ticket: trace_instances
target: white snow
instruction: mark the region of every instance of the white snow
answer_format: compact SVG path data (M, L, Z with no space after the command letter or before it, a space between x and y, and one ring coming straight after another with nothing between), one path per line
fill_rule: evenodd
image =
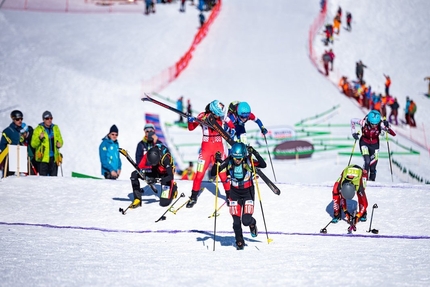
M130 204L132 193L129 175L133 169L123 158L123 171L118 181L71 178L71 171L100 176L98 145L113 123L119 126L119 144L133 154L137 143L142 138L145 112L158 113L163 122L174 122L179 116L154 104L141 102L141 83L174 64L189 47L198 27L198 11L188 5L186 13L179 13L177 4L157 5L157 13L148 17L135 13L49 13L0 9L0 125L5 128L10 123L9 112L16 108L22 111L26 123L36 127L44 110L50 110L63 135L63 177L9 177L0 181L0 251L0 281L2 286L157 286L166 285L189 286L325 286L336 284L399 286L428 286L430 282L430 241L428 203L429 185L418 184L394 166L392 176L388 159L382 157L378 164L377 181L368 183L369 214L367 223L359 223L354 235L346 235L346 222L328 225L326 235L319 232L331 219L331 187L350 157L338 155L339 150L314 153L311 159L292 161L272 160L281 195L275 196L261 180L258 185L262 201L256 199L255 214L260 236L252 239L247 228L243 227L247 245L244 251L235 251L231 217L224 205L216 222L216 234L214 246L214 219L207 218L215 209L216 184L205 182L206 188L193 209L182 208L176 215L168 211L165 221L155 222L166 210L158 205L158 198L148 188L143 197L143 207L122 214L117 210ZM226 103L235 100L247 101L266 127L293 126L301 121L341 105L334 112L309 122L334 125L349 124L350 117L364 117L365 112L336 89L339 75L354 77L355 61L361 60L368 66L363 75L376 91L383 92L383 73L390 75L393 82L391 88L403 110L407 94L417 103L417 129L401 126L392 128L399 134L390 143L393 159L430 181L429 119L426 115L430 100L422 95L428 90L424 77L430 76L428 21L429 0L416 0L412 4L405 1L329 0L328 20L332 19L339 5L353 14L352 33L342 30L334 44L335 70L328 79L317 71L309 59L308 36L310 26L319 13L319 1L290 1L224 0L221 12L205 38L196 50L188 68L160 94L174 101L181 95L192 100L193 110L202 111L207 103L216 98ZM186 158L196 160L201 131L189 131L165 127L173 143L196 143L194 147L179 150ZM308 129L332 132L326 136L304 138L315 142L319 139L350 145L342 151L350 154L353 142L348 126ZM178 200L177 207L190 195L192 181L178 181L179 190L187 196ZM379 230L378 236L368 232L372 205L377 203L371 227ZM325 48L317 37L313 48L320 54ZM405 148L419 151L420 155L401 155ZM381 138L381 153L387 152L387 142ZM224 192L221 186L217 205L224 201ZM264 172L273 179L270 163ZM351 161L362 165L361 155ZM246 127L253 131L257 126L250 122ZM357 204L355 199L348 202L351 209Z

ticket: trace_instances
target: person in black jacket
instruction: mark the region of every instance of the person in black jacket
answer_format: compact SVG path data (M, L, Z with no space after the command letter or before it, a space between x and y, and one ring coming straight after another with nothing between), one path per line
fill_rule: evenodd
M221 161L221 152L215 154L216 161L211 170L211 175L213 176L225 169L230 180L230 191L226 191L226 201L233 219L233 228L235 235L236 243L236 247L239 251L244 248L244 240L242 230L242 225L249 226L252 237L257 237L258 233L257 228L256 221L253 216L254 208L255 192L253 178L256 166L260 168L265 168L267 164L258 152L250 146L246 147L245 144L239 142L234 144L231 149L230 155L225 159ZM253 155L256 159L252 159Z

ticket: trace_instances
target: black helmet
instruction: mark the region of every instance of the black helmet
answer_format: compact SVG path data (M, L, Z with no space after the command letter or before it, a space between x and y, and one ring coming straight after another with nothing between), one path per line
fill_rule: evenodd
M152 148L147 152L147 163L153 166L156 166L159 162L161 158L161 153L159 149L156 146Z
M23 118L23 115L21 111L17 110L13 110L10 115L10 116L12 120L19 119Z

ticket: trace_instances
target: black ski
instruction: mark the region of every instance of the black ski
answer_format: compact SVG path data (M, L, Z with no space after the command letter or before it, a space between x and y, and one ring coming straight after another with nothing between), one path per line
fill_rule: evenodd
M280 190L259 168L256 168L256 171L258 175L267 185L275 194L280 195L281 191Z
M168 212L173 210L173 206L183 197L185 197L185 195L186 194L182 193L180 195L166 210L155 222L159 222L161 220L166 220L166 218L165 214Z
M134 167L141 177L143 179L147 178L145 176L140 170L138 166L134 160L131 157L125 149L119 148L119 152L124 156L126 157L126 158L130 163ZM153 192L157 194L158 192L158 191L154 184L149 184L147 183Z

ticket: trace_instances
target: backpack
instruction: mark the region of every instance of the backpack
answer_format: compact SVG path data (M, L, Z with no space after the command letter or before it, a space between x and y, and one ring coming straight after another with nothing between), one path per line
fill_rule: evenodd
M413 102L411 101L409 106L408 111L410 114L414 114L416 112L417 108L415 102Z
M241 102L237 101L234 101L230 103L228 109L228 114L236 114L237 109L238 105Z

